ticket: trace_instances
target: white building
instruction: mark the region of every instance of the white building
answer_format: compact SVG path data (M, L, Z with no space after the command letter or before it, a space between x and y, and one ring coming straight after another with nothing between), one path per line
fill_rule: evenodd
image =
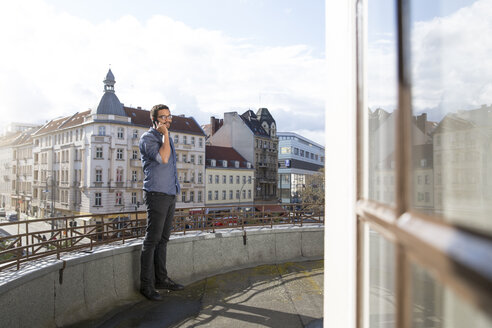
M149 111L138 108L125 107L116 96L114 89L115 79L110 69L104 81L104 94L97 108L48 122L34 135L33 163L33 206L40 216L123 212L138 209L143 211L143 174L138 145L141 135L148 130L151 124ZM193 118L174 116L170 131L176 143L176 152L180 157L178 163L178 173L183 183L183 194L178 199L177 207L192 206L202 206L204 189L203 177L204 173L205 142L203 132ZM187 182L189 177L197 177L197 183ZM192 188L197 197L190 197Z
M311 175L317 172L324 167L325 157L325 147L314 142L293 132L278 132L279 143L278 166L278 187L282 203L287 203L298 202L299 193L304 187L306 182L305 179L306 175Z

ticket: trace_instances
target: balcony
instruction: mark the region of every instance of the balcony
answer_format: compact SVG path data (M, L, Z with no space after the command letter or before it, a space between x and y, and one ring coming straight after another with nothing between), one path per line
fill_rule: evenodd
M190 150L194 148L194 146L190 144L185 144L177 143L179 144L175 144L176 151L177 150Z
M191 162L177 162L177 168L178 170L189 169L193 169L195 168L195 164Z
M210 318L212 326L230 319L231 311L239 310L250 314L236 319L255 325L259 320L267 320L272 327L282 327L282 323L297 319L302 315L305 321L309 322L322 315L323 261L318 261L323 255L323 225L318 223L304 226L278 226L274 229L251 229L246 226L245 234L235 232L224 226L215 226L220 234L212 233L213 225L206 231L188 231L184 234L176 234L167 246L172 255L179 250L180 257L168 257L168 270L175 273L173 278L187 286L187 293L192 295L192 304L200 304L200 298L208 301L197 309L206 313L210 308L221 307L221 311ZM12 251L37 248L38 255L48 255L53 252L46 246L56 247L61 259L52 258L44 262L30 262L26 255L13 261L20 260L20 271L10 270L3 271L4 289L12 292L0 293L0 302L5 305L3 323L15 323L19 326L32 327L41 326L70 326L90 319L97 327L109 318L96 317L94 313L106 313L109 308L118 311L117 307L122 298L143 306L127 308L113 317L110 326L120 326L120 321L138 317L134 324L157 326L162 326L162 320L176 315L166 301L152 317L139 315L140 311L148 312L151 307L157 309L158 303L142 302L143 297L138 293L138 275L134 274L140 254L141 239L135 239L145 232L143 219L136 220L132 212L120 215L129 219L120 221L113 218L93 218L87 221L68 217L56 219L59 229L52 241L47 233L47 242L30 226L28 235L29 244L19 246ZM238 269L238 265L249 269L215 277L221 287L208 291L197 280ZM95 252L69 254L71 246L89 248L93 241L111 243L111 248L94 246ZM32 301L27 295L46 295L42 306L29 311L18 311L19 308L28 308ZM190 295L185 301L181 293L170 293L166 298L185 308L190 304ZM294 302L288 299L278 301L279 294L284 295L305 296ZM91 308L80 307L80 295L84 295ZM255 291L246 300L232 296ZM267 270L258 276L257 265L269 266ZM300 260L305 260L295 265L274 263ZM309 306L298 306L302 299L309 300ZM184 221L181 216L175 226L179 230ZM101 280L105 284L105 288L93 288ZM189 311L185 310L181 322L190 316ZM49 227L51 220L37 223ZM278 284L270 285L276 281L286 282ZM17 225L12 223L12 229L17 229ZM230 295L226 302L223 295ZM271 310L272 301L276 308ZM118 233L113 230L125 229ZM74 278L78 283L70 283ZM77 280L82 274L84 279ZM210 293L209 298L203 293Z

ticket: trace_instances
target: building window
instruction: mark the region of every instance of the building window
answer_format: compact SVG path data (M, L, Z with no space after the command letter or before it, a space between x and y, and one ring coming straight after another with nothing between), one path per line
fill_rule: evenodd
M101 136L105 136L106 129L105 126L99 126L98 131L98 135Z
M187 155L186 154L182 154L182 160L185 164L187 161Z
M222 192L222 200L226 200L226 192L224 189Z
M209 180L208 178L209 181L208 181L211 185L213 183L213 179L212 175L208 175Z
M219 175L215 175L215 183L218 184L219 182Z
M212 200L212 191L208 191L208 200Z
M179 135L175 135L174 138L174 143L177 144L179 143Z
M182 202L186 202L186 191L182 191L181 196L181 200Z
M192 202L194 202L194 191L190 191L190 197L189 201Z
M193 155L190 155L190 162L193 164L195 164L195 155L191 154Z
M236 190L236 199L240 199L240 191L238 190Z
M232 200L233 198L233 192L231 189L229 192L229 199Z
M200 171L198 174L198 183L201 184L202 182L202 174Z
M137 196L136 192L132 192L131 195L131 204L135 205L137 202Z
M132 181L135 182L137 181L137 171L133 170L132 173Z
M202 191L198 191L197 201L200 202L202 201Z
M223 177L222 181L223 179L222 183L225 184L226 184L227 178L227 176L225 175L223 175Z
M218 191L215 191L214 194L214 200L218 200Z
M248 199L251 199L251 190L248 190Z
M242 183L245 184L246 184L246 176L242 176Z
M119 160L123 160L123 149L119 148L117 150L116 156L117 154L116 159Z
M246 199L246 190L244 190L243 189L242 194L243 199Z
M303 157L304 157L304 150L301 149L300 152L300 156Z
M231 174L229 177L229 183L232 184L233 184L233 177Z
M102 170L100 169L96 169L95 181L98 182L102 182Z
M250 176L248 176L248 184L251 184L252 182L252 177Z
M138 158L138 152L137 150L133 150L132 153L132 158L133 160L137 160Z
M123 180L123 169L117 169L116 174L116 182L122 182Z
M201 138L199 138L199 147L202 148L203 146L203 139Z
M238 174L236 177L236 184L240 184L240 177Z
M116 192L116 197L115 204L118 205L122 205L122 192Z
M102 206L102 193L98 192L96 192L95 195L95 199L94 206Z
M195 143L195 137L192 136L191 139L191 143L194 147Z
M133 138L134 139L138 139L138 130L134 130L133 133L132 139Z
M199 165L203 164L203 156L201 155L199 155L198 160L198 164L201 164Z
M124 128L119 127L117 130L117 138L120 139L124 139Z
M94 158L98 159L102 159L103 157L103 148L101 147L97 147L96 150L96 157Z
M183 137L183 144L185 144L186 146L187 142L187 137L185 134Z

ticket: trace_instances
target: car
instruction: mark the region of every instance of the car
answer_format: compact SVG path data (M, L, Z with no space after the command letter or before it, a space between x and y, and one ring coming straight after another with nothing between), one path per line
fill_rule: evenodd
M0 208L0 217L6 217L6 212L4 208Z
M16 221L18 220L17 213L10 213L12 214L8 214L7 217L8 221Z
M215 226L237 226L238 222L238 220L237 216L228 216L226 217L220 218L216 218L215 221Z

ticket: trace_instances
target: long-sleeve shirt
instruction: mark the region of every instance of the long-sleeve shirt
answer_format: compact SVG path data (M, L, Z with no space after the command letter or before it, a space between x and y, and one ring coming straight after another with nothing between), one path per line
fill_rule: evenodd
M170 195L175 195L180 193L180 186L177 174L176 163L176 155L172 138L169 139L171 150L171 154L168 163L163 163L159 150L162 144L162 134L152 127L147 132L142 135L139 142L139 146L143 168L144 175L143 190L150 192L161 192Z

